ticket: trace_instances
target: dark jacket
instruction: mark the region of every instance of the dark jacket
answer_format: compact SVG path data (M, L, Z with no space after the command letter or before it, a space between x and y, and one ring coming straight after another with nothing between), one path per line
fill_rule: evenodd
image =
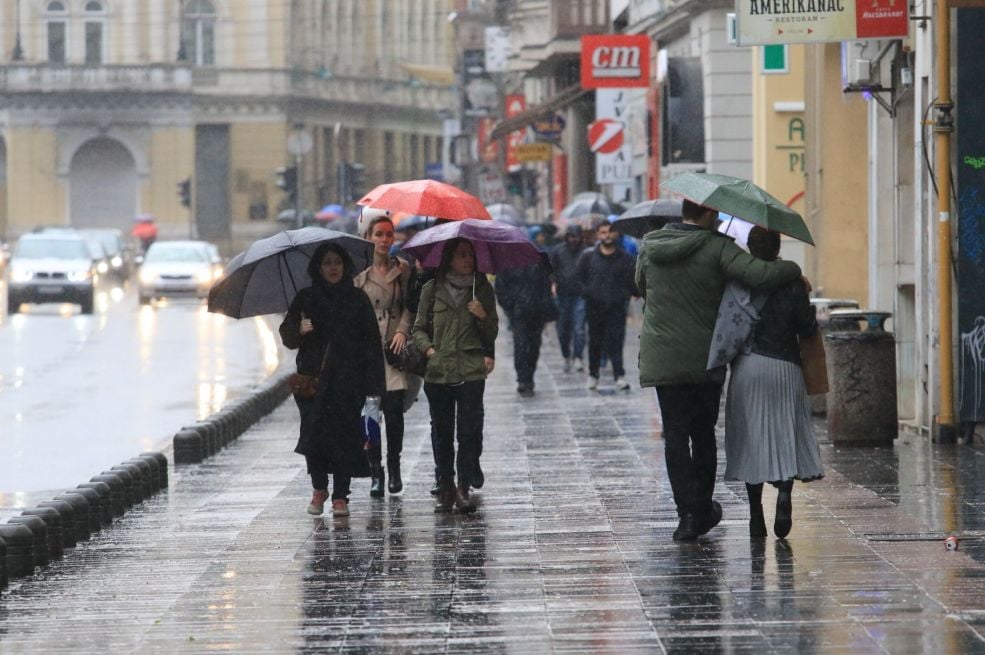
M461 303L455 304L447 290L436 280L430 281L424 286L412 334L415 344L422 353L434 346L435 352L428 361L424 380L429 383L454 384L466 381L486 380L485 357L495 357L494 343L498 333L498 319L494 289L483 274L476 277L475 297L482 304L487 316L481 321L468 311L467 304L472 298L468 293Z
M550 249L549 258L553 271L557 295L581 295L581 285L576 274L578 260L584 250L580 246L572 250L564 241Z
M318 285L302 289L294 299L279 329L282 341L288 349L298 349L297 362L298 372L317 375L321 369L318 395L310 401L298 401L301 418L301 430L295 452L320 460L327 472L360 477L369 476L368 462L364 452L360 413L367 396L382 396L385 388L383 351L375 314L367 296L352 285L351 278L347 278L329 291ZM314 331L302 337L299 332L302 313L313 322ZM326 364L321 371L323 358Z
M550 277L547 267L543 262L529 266L509 269L497 274L495 281L496 298L511 321L550 322L557 318L557 310L552 297Z
M614 307L624 305L633 296L639 294L634 278L635 267L633 258L617 246L612 255L603 255L599 244L584 251L578 261L576 275L582 287L582 294L588 302L598 305Z
M799 338L806 338L814 335L817 329L816 310L810 303L808 293L802 280L798 279L770 293L760 313L760 320L755 326L752 351L757 354L800 364Z
M729 236L686 223L674 223L645 235L636 269L636 281L645 299L644 318L640 341L640 386L724 382L724 367L706 371L710 346L718 309L727 280L735 280L752 289L772 290L800 278L800 268L793 262L765 262L745 252Z

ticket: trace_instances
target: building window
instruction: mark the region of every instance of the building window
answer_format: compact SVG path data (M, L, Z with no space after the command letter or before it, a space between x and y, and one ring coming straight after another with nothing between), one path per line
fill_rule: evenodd
M191 0L185 5L182 37L188 57L192 64L196 66L215 66L215 28L216 14L214 4L206 0Z
M98 65L103 63L104 57L103 45L104 19L99 15L104 13L103 3L96 1L90 1L85 4L86 19L84 24L85 30L85 64L90 65Z
M66 5L59 1L48 2L46 9L47 36L48 50L48 62L53 63L65 63L66 59L67 31L67 24L65 19L67 15Z

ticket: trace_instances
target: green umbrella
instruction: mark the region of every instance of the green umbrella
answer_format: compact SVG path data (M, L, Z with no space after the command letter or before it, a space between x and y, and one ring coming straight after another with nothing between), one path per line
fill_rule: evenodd
M803 219L799 214L765 191L748 180L720 174L685 172L661 184L662 188L679 194L696 203L731 215L768 229L781 233L814 246L811 235Z

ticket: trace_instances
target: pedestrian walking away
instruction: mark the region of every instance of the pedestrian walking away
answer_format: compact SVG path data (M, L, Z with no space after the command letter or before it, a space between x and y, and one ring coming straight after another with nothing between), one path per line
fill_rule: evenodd
M639 294L634 279L634 261L624 250L616 245L617 233L611 231L609 223L605 220L596 227L597 243L595 247L582 253L577 264L576 274L586 305L586 317L588 328L589 366L589 389L596 389L599 383L601 360L604 353L612 365L615 387L620 390L630 389L623 364L623 351L629 302L631 297Z
M525 267L507 269L497 275L495 281L496 297L509 318L512 329L514 349L514 365L517 377L517 391L521 396L530 397L534 395L534 377L539 357L544 326L557 318L557 309L552 298L549 265L545 254L542 262Z
M292 301L279 330L282 341L288 349L298 349L297 372L317 376L316 394L311 398L295 397L300 414L300 435L295 451L305 457L313 491L308 513L321 515L328 496L328 476L332 475L332 513L336 516L347 516L351 477L369 477L370 471L364 448L364 439L360 414L367 397L381 397L385 389L385 376L382 344L375 314L367 295L353 285L353 262L347 252L336 243L324 243L315 250L308 266L311 285L300 290Z
M551 250L549 256L554 275L555 297L558 310L556 329L562 355L564 359L564 371L569 372L573 366L578 373L584 370L583 358L586 340L585 335L585 301L581 293L581 286L576 274L578 259L584 250L582 230L579 225L570 225L566 228L563 242L555 245Z
M474 511L469 488L481 486L482 478L480 459L482 449L484 414L483 398L486 377L493 371L495 364L494 345L498 330L495 291L485 276L477 274L475 252L469 240L457 238L447 241L435 279L424 285L412 334L416 345L428 358L424 389L428 399L432 424L432 444L439 484L436 511L449 511L454 507L463 512Z
M768 536L762 508L763 483L769 483L778 489L774 525L774 536L782 539L788 535L792 526L792 507L791 492L794 479L806 482L823 477L823 468L815 435L801 364L798 340L813 336L817 330L815 308L811 306L806 286L799 278L769 293L759 292L765 299L748 348L732 361L725 412L726 479L745 481L750 505L750 536L756 538ZM749 233L748 244L751 254L765 261L776 261L780 247L780 234L755 225Z
M405 394L408 387L407 375L392 364L408 341L414 317L408 306L409 283L412 269L407 263L389 255L394 239L394 225L388 211L365 208L362 212L358 225L361 235L374 243L374 257L372 265L354 278L354 285L365 292L373 306L384 352L386 389L381 400L381 409L384 421L386 444L386 475L382 465L382 446L376 445L367 449L371 472L370 497L383 498L386 488L392 493L400 493L403 488L400 466L404 429Z
M717 421L725 368L706 369L719 305L727 280L735 280L754 290L773 290L800 278L800 268L793 262L759 260L741 249L730 238L714 230L718 211L684 200L682 210L683 222L670 224L645 236L636 268L636 282L645 300L640 349L640 385L655 388L661 412L666 465L680 522L673 536L678 541L693 540L709 531L721 521L721 507L713 498L717 468L717 450L714 428Z

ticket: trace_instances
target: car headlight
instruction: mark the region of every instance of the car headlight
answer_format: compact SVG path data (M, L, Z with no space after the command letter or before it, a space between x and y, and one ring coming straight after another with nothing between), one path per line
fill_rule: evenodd
M104 274L108 271L109 267L107 263L104 261L100 261L97 265L97 271L102 274Z
M83 282L87 280L91 277L90 271L71 271L67 273L67 279L72 282Z
M30 281L33 277L33 272L29 270L19 269L15 268L10 271L10 277L11 281L16 282L26 282Z
M141 270L140 275L140 281L145 284L151 284L155 282L157 277L152 271L148 270Z
M122 258L119 256L114 256L111 260L111 266L114 268L118 268L122 266L123 262Z
M213 278L211 269L203 269L198 271L197 271L195 275L196 279L199 283L208 283L212 282Z

